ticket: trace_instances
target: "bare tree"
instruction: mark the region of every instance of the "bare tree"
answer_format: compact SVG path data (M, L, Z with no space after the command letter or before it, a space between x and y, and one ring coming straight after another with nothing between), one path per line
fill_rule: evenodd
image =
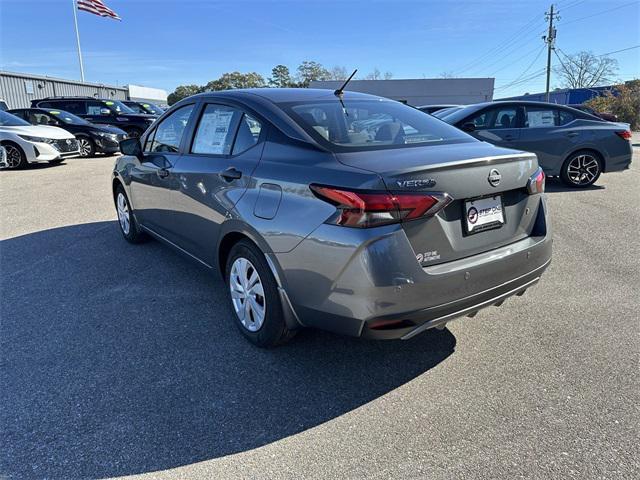
M380 71L376 66L373 71L367 75L366 75L365 79L368 80L377 80L382 79L382 75Z
M389 80L393 78L393 73L389 71L388 71L384 73L384 78L385 80Z
M585 88L608 84L612 82L618 67L618 63L615 59L605 56L596 56L592 52L582 51L572 55L558 55L561 64L554 70L561 78L562 85L569 88Z
M329 80L345 80L348 78L349 74L344 66L335 66L329 70Z
M451 71L442 71L438 76L438 78L447 79L455 78L455 76L453 72Z

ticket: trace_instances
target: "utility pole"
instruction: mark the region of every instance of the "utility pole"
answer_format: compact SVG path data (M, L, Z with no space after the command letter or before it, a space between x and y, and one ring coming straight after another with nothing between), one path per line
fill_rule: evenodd
M546 73L546 94L545 99L548 103L550 99L550 86L551 64L552 51L554 47L556 35L556 30L553 24L554 19L560 19L556 12L554 12L554 6L555 5L551 4L550 11L545 13L546 16L549 22L549 27L547 36L542 37L548 46L547 66Z

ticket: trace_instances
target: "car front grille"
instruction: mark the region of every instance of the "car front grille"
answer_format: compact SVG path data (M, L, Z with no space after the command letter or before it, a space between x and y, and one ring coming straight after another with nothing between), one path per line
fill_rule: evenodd
M79 150L77 139L58 139L53 141L52 145L60 152L70 152Z

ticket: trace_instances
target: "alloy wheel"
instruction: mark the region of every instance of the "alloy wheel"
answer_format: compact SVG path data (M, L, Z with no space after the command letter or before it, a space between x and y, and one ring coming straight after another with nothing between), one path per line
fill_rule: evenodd
M598 176L600 167L598 160L594 156L587 154L581 154L573 158L567 166L567 175L570 181L576 185L587 185L594 182Z
M263 285L260 276L252 263L245 258L239 257L234 262L231 269L229 282L232 301L235 312L242 325L248 330L252 332L258 331L262 326L265 320L266 304Z
M22 161L22 154L18 148L12 145L5 145L6 155L6 160L7 168L11 169L18 168Z
M89 140L84 138L79 138L81 139L78 139L79 148L79 152L82 157L86 157L90 155L92 150L91 145Z
M123 193L121 191L117 196L117 213L120 225L122 230L125 235L128 235L130 230L130 214L127 201Z

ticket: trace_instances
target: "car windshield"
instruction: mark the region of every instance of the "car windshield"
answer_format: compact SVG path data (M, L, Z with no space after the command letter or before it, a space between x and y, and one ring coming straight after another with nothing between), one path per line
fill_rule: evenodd
M0 110L0 126L30 126L30 124L16 116L6 112Z
M110 101L105 101L105 104L109 106L109 108L110 108L118 113L135 113L134 110L133 110L120 101L118 100L108 100Z
M143 113L149 113L157 115L160 115L165 112L158 106L154 104L150 103L142 103L139 105L141 105L143 109Z
M461 109L463 107L448 107L450 108L446 108L433 112L432 115L434 116L442 119L444 117L452 113Z
M48 113L58 119L62 122L66 124L81 125L87 125L91 122L89 122L71 113L65 111L59 110L47 110L47 114Z
M395 101L381 99L377 100L344 100L345 107L344 111L338 98L334 100L324 101L284 103L280 105L299 125L321 144L335 150L350 151L383 148L397 148L417 146L436 143L450 143L471 141L470 137L457 129L450 127L415 109Z

